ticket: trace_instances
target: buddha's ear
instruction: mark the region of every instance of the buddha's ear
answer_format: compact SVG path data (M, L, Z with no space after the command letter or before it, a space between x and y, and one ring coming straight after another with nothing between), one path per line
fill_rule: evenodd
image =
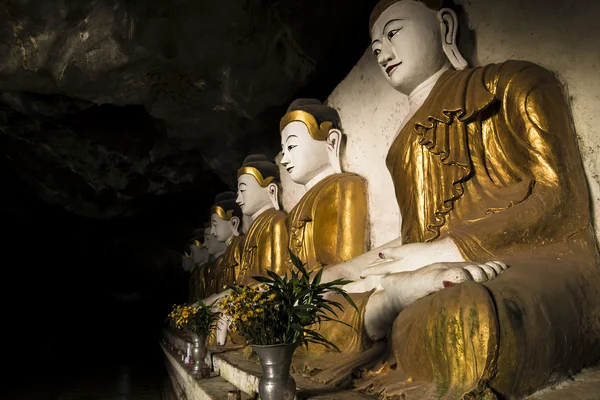
M459 51L457 46L458 20L457 14L452 10L448 8L442 8L437 14L440 25L441 38L443 50L449 60L455 69L460 70L469 66L466 61Z
M336 173L341 173L340 150L341 146L342 134L340 130L336 129L330 129L327 139L326 138L328 156L331 167L332 166Z
M270 183L267 187L269 198L271 202L276 210L280 210L279 199L279 189L278 185L274 183Z
M238 217L234 216L233 216L230 221L232 229L234 236L239 236L240 232L239 233L240 224L240 220Z

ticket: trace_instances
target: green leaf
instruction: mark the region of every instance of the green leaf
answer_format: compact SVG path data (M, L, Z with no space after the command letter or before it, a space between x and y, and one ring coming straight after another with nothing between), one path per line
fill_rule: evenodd
M268 284L272 284L274 283L273 280L263 276L253 276L252 279L253 279L260 283Z
M323 269L325 268L320 268L315 276L312 281L312 285L319 285L321 281L322 273L323 275Z

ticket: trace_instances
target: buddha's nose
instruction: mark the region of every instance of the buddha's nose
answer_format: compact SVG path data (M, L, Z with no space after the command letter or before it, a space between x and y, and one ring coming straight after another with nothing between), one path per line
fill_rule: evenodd
M384 42L382 46L381 50L377 57L377 59L380 65L381 65L385 68L390 61L394 60L395 56L392 50L388 44Z

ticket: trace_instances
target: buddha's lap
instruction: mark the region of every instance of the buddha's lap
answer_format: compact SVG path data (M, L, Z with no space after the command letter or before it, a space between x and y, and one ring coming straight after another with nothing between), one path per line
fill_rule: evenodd
M401 368L416 380L442 379L450 384L474 384L487 376L491 377L497 371L503 371L494 378L496 387L501 391L511 392L515 388L524 393L547 382L555 372L573 371L593 362L598 352L585 350L600 339L599 314L600 295L597 289L600 285L600 277L595 249L580 243L573 246L558 244L541 248L537 251L511 255L502 259L511 267L494 280L481 284L470 282L457 285L421 299L401 312L395 321L391 336L395 358Z

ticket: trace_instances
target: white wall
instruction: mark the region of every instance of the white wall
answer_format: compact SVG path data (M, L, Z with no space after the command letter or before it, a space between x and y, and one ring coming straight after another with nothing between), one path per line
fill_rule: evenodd
M571 101L575 125L592 195L592 203L595 209L595 225L600 226L600 26L595 19L600 13L600 1L554 2L558 4L550 7L547 0L506 0L493 2L484 0L457 0L456 4L464 6L469 22L469 28L475 31L474 64L481 65L513 59L528 60L537 63L554 72L565 86L566 97ZM391 179L385 165L385 157L392 140L406 112L407 105L405 97L391 89L379 71L369 49L365 49L365 54L350 73L328 97L329 105L339 110L347 142L342 161L344 170L356 172L368 179L369 191L372 245L378 245L398 236L400 218ZM282 170L284 208L289 211L302 195L303 190L289 181L286 170ZM365 16L365 30L369 17ZM600 238L600 228L596 237Z

